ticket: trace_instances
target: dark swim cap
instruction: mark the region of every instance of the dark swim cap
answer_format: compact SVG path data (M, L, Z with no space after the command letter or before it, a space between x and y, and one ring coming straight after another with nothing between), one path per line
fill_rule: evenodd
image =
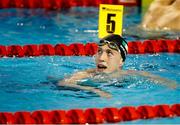
M126 41L125 42L125 38L124 40L120 35L113 34L111 34L101 39L100 42L105 41L107 41L112 42L116 44L121 53L120 53L123 59L123 61L125 61L127 53L128 53L128 45Z

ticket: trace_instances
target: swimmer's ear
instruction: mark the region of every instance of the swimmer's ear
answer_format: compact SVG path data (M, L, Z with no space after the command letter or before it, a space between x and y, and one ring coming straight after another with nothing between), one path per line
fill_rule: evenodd
M119 63L119 67L122 67L124 63L123 61Z
M121 58L120 61L120 63L124 63L123 60L123 58Z
M124 64L124 62L122 62L121 65L122 67Z

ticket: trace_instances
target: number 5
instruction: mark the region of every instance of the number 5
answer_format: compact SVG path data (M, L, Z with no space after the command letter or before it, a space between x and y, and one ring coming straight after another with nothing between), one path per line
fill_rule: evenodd
M115 21L111 19L111 17L115 17L117 15L115 14L108 14L107 16L107 20L106 31L109 33L114 33L115 31Z

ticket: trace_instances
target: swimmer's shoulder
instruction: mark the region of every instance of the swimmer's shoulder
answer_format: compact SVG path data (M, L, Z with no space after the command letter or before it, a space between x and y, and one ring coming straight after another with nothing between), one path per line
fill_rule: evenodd
M150 73L145 71L129 70L122 70L121 74L126 75L136 75L141 76L150 77L155 76Z
M117 72L114 73L118 75L118 76L129 75L136 74L138 72L135 70L120 70Z

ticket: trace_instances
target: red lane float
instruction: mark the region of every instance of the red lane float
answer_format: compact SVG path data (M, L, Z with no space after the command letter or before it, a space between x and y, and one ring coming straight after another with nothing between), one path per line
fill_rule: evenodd
M43 44L39 45L39 51L40 55L47 56L45 55L50 56L51 56L55 55L55 51L53 46L49 44Z
M14 114L14 119L13 117L14 120L12 124L14 123L19 124L34 124L38 122L35 122L35 119L33 119L30 112L17 112L15 113Z
M23 57L24 56L24 52L21 46L19 45L10 45L12 46L8 46L7 49L7 56L12 57L14 56L19 57Z
M92 6L96 7L97 6L102 3L103 4L119 4L129 6L136 6L140 4L139 1L139 0L130 1L118 0L0 0L0 8L44 8L49 10L53 10L60 9L69 8L79 6L85 7Z
M39 56L40 55L39 52L38 45L25 45L24 47L23 45L24 55L25 56Z
M122 121L121 116L120 118L119 112L117 108L104 108L102 111L102 115L104 116L104 120L108 122L109 123L115 123L121 121Z
M18 45L14 45L6 46L0 45L0 57L5 57L3 56L12 57L22 57L27 56L25 57L34 56L53 56L57 55L58 56L92 56L97 53L98 45L95 43L88 43L84 45L85 44L79 43L74 43L69 45L61 44L53 45L49 44L33 45L26 45L22 46ZM140 41L128 42L128 53L131 54L150 54L166 52L173 53L180 53L180 40L147 40L143 41Z
M86 123L95 124L99 124L104 122L104 118L102 114L101 109L95 108L89 108L91 109L86 109L84 114L86 119Z
M154 105L156 106L145 105L136 107L130 106L123 107L119 108L111 107L101 109L95 108L91 108L83 110L84 109L72 109L67 111L65 110L60 110L46 111L40 110L32 112L17 112L13 113L7 112L0 112L0 124L83 124L87 123L91 124L108 123L115 123L125 121L129 121L141 119L161 118L162 117L176 117L180 116L180 104L167 105L163 104L161 105Z
M69 123L69 120L66 116L66 112L63 110L55 110L48 112L52 115L49 116L52 118L50 118L52 122L52 123L57 124L64 124Z
M7 54L6 55L7 50L6 52L6 47L1 45L0 46L0 57L6 56Z
M154 111L153 110L153 106L145 105L143 106L139 106L137 109L138 114L139 113L141 119L145 119L154 118L156 115Z

